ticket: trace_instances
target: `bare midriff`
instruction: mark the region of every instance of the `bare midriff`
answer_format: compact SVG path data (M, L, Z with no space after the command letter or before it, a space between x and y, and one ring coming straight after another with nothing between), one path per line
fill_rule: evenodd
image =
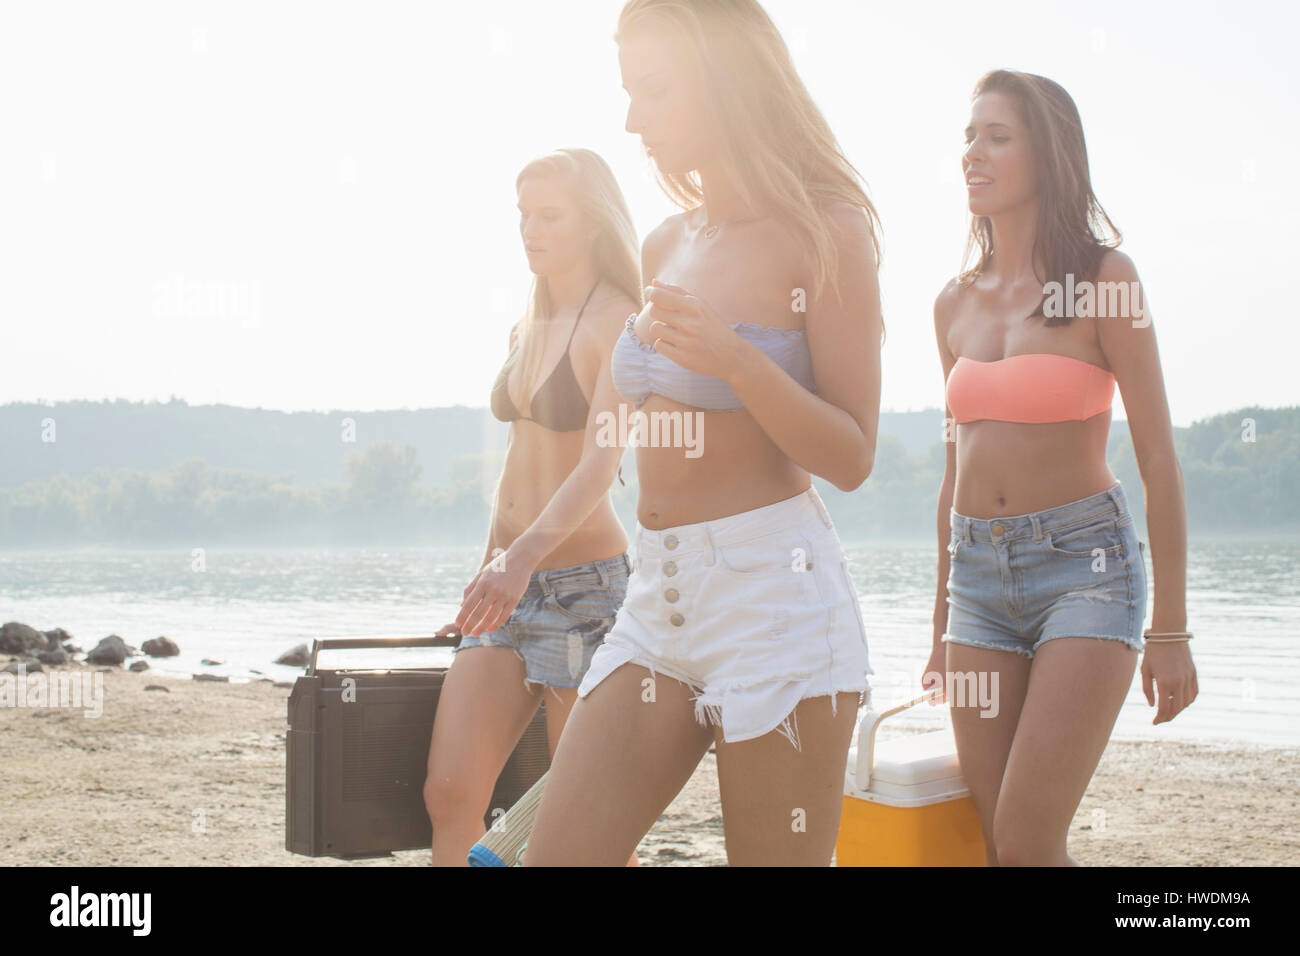
M511 424L511 438L500 484L496 517L492 531L492 548L506 549L535 521L581 459L585 430L554 432L530 421L520 419ZM593 562L616 556L628 549L627 535L614 509L609 495L605 494L587 519L537 564L536 570L552 569Z
M686 447L637 447L636 452L640 489L637 517L643 527L655 530L719 518L757 508L798 495L809 487L811 477L776 446L748 411L704 411L656 394L649 397L638 409L648 416L663 412L694 416L694 435L704 453L690 458Z
M1035 512L1087 497L1109 488L1116 480L1105 459L1111 413L1107 411L1082 421L1028 424L983 419L955 426L957 467L952 507L957 513L974 518L1007 517Z

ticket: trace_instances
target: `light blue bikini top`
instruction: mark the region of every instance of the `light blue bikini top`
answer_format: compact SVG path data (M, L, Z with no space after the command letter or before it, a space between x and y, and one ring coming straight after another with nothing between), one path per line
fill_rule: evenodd
M633 327L637 317L634 313L628 319L611 356L611 376L613 384L622 397L639 407L652 394L658 394L684 404L712 411L729 411L741 409L743 405L729 385L721 379L689 371L640 340ZM762 326L747 321L730 325L743 338L755 345L809 391L816 392L809 349L805 331Z

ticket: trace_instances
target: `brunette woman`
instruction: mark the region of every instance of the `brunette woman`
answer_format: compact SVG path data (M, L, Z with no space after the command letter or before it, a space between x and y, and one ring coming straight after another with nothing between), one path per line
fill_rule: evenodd
M1066 849L1069 825L1101 756L1142 655L1142 686L1159 722L1170 720L1195 699L1197 688L1185 613L1186 504L1153 327L1132 260L1114 249L1120 238L1092 192L1081 120L1072 99L1057 83L1039 76L1000 70L984 76L976 86L962 161L973 219L969 252L978 253L975 264L945 287L935 304L935 331L946 384L946 414L952 430L938 508L939 574L927 687L946 685L961 766L979 812L990 864L1074 864ZM1115 384L1122 396L1142 476L1155 577L1153 620L1144 638L1148 582L1132 509L1105 458ZM982 706L966 689L978 685L995 692L994 707Z

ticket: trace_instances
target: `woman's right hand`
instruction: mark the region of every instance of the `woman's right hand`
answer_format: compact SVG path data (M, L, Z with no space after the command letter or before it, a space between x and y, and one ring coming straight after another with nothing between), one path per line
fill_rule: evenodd
M940 694L930 701L930 705L934 706L945 701L946 644L935 641L921 680L923 690L929 692L937 690Z
M453 621L452 623L445 625L437 631L435 637L461 636L459 629Z

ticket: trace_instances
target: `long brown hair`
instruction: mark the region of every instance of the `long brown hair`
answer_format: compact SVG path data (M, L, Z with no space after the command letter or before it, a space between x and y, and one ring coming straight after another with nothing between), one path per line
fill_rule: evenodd
M794 69L787 46L773 22L756 0L629 0L620 13L615 40L622 44L631 32L647 27L658 28L677 44L701 81L703 95L721 134L722 161L735 182L742 201L751 209L767 209L790 230L813 265L814 294L819 296L826 283L834 285L839 266L836 246L822 204L841 200L864 210L877 262L879 258L879 219L860 175L844 155L826 121ZM656 172L659 184L671 200L683 210L702 204L703 192L699 175Z
M1036 219L1033 253L1034 269L1040 261L1046 274L1037 278L1066 285L1066 274L1073 274L1077 280L1095 280L1103 254L1119 245L1122 238L1093 193L1081 120L1074 101L1063 87L1046 77L1016 71L993 70L978 80L971 101L985 93L1000 92L1014 97L1022 120L1029 132L1038 174L1039 207ZM962 265L968 263L976 249L980 254L975 265L961 272L960 279L968 282L987 268L994 252L991 220L986 216L974 216ZM1047 318L1044 314L1047 292L1027 319L1044 316L1046 326L1068 325L1071 320L1069 314Z
M592 245L593 264L598 279L638 304L642 303L639 244L626 202L608 165L597 153L587 149L570 148L557 150L539 157L526 164L517 176L516 189L529 177L540 176L552 179L566 186L581 216L598 231ZM551 314L549 284L544 276L534 276L525 315L512 329L512 339L518 336L522 387L525 398L532 394L533 384L541 371L545 340L543 323Z

